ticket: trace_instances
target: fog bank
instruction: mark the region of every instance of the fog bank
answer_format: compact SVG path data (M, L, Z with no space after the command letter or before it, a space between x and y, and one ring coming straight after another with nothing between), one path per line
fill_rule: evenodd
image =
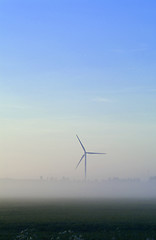
M78 181L62 180L57 181L45 180L20 180L4 179L0 179L0 198L156 198L156 181L148 181L144 182L140 181L130 181L132 180L127 181L115 180L99 181L90 181L82 182Z

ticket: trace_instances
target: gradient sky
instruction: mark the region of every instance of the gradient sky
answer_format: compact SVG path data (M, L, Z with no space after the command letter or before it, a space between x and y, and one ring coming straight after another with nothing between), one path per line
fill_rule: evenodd
M147 178L156 174L156 152L155 148L156 130L156 44L156 0L134 0L35 0L0 0L0 147L0 177L23 178L55 177L59 178L64 177L84 179L84 162L75 172L75 167L83 152L75 136L77 133L88 151L98 151L107 152L107 156L89 156L88 161L88 179L115 177L136 177Z

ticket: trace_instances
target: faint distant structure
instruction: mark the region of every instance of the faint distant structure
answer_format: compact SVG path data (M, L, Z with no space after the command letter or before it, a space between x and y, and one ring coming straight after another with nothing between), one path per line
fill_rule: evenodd
M153 176L149 178L149 181L152 182L156 182L156 176Z
M84 151L84 153L81 158L76 167L77 168L83 159L84 157L85 159L85 179L86 181L87 173L87 154L107 154L105 153L91 152L87 152L82 143L77 135L75 136L79 139L78 140L80 143Z

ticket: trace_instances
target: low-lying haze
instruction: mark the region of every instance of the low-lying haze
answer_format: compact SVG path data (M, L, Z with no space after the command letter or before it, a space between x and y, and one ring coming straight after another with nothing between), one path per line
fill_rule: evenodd
M85 182L77 181L71 181L67 179L57 180L12 180L0 179L0 198L18 198L27 199L36 198L40 199L71 198L156 198L156 180L151 180L144 182L137 179L128 179L123 180L115 179L104 181L89 181Z

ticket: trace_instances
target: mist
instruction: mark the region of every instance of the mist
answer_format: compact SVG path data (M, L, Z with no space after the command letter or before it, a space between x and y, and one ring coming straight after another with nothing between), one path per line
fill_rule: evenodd
M82 181L74 180L72 181L68 179L54 180L45 180L41 179L35 180L30 180L0 179L0 198L12 198L29 199L33 198L34 199L44 199L69 198L73 199L82 198L86 199L87 198L91 199L94 198L156 198L156 184L155 180L140 181L139 179L120 179L116 178L112 179L100 181Z

